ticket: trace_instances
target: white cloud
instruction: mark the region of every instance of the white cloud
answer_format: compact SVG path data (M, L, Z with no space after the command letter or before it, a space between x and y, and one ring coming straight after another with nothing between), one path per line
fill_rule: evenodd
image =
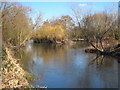
M88 4L80 4L77 6L88 6Z

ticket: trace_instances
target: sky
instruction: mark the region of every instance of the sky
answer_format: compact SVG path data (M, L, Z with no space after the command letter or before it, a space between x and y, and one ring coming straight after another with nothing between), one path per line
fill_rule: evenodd
M71 11L71 7L77 7L75 6L79 7L83 9L91 8L93 12L94 11L97 12L104 10L104 9L108 9L114 5L116 9L117 7L118 9L117 5L118 7L118 3L116 2L21 2L22 5L27 6L32 8L32 12L31 17L34 19L39 12L42 12L43 18L43 20L50 19L53 17L60 17L62 15L70 15L70 16L72 15Z

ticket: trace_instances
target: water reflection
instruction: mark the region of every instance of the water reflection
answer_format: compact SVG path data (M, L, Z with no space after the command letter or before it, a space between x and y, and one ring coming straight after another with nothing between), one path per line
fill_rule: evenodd
M61 45L56 45L50 44L52 45L40 44L31 44L22 51L18 51L21 52L22 59L21 63L23 67L24 68L35 75L35 82L29 82L34 86L46 86L49 88L114 88L118 87L118 64L116 59L111 57L97 56L93 54L88 54L84 53L84 49L87 45L87 44L83 42L83 43L76 44L72 46L65 45L59 46Z

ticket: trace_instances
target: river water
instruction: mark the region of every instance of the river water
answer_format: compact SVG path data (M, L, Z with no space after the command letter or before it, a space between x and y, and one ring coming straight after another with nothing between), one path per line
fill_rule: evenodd
M20 61L23 68L34 75L34 80L29 82L32 85L36 87L41 86L46 86L49 88L117 88L118 86L118 64L117 59L111 57L105 56L98 56L95 54L89 54L84 52L84 48L88 45L86 43L82 42L72 45L63 45L43 44L28 44L24 49L20 50L18 55L17 56L23 60Z

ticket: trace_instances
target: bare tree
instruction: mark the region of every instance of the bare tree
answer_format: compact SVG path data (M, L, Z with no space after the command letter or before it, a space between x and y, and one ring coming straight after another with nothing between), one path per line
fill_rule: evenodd
M116 24L117 26L117 21L116 14L108 12L108 11L99 12L95 13L90 13L92 12L87 11L87 13L83 14L81 9L78 8L78 9L73 8L72 10L75 18L76 18L76 23L78 23L78 25L76 26L78 26L81 33L81 37L85 39L92 47L100 52L105 52L105 48L104 46L106 45L103 45L103 40L109 37L109 39L112 39L113 35L112 33L114 32L114 34L117 29Z
M39 29L42 25L43 21L42 23L43 19L42 21L42 13L40 11L39 13L35 19L35 22L33 24L33 29L35 30Z
M17 3L12 3L6 2L8 3L2 3L2 15L3 23L2 21L3 36L3 41L11 43L13 45L22 45L24 41L28 39L28 36L31 29L29 25L29 12L32 10L28 7L26 7L21 5Z

